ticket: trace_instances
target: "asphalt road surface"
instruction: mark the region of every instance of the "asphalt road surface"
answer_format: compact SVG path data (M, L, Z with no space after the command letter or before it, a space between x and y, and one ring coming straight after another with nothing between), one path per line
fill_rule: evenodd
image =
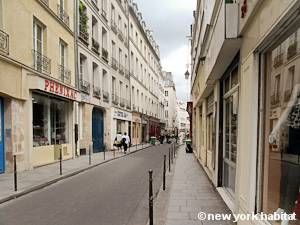
M163 154L168 155L168 151L169 145L166 144L152 147L116 160L112 161L43 189L4 204L0 205L0 225L143 225L147 223L148 217L148 170L153 168L154 184L154 191L157 192L162 182Z

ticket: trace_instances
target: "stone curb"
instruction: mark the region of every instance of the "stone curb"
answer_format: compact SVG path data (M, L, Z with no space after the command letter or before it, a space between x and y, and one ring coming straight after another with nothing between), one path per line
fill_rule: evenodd
M149 148L154 146L152 145L146 147L133 151L134 152L129 152L126 154L113 158L109 159L104 161L87 167L61 176L61 177L56 178L41 184L36 185L31 187L26 190L21 191L4 198L0 199L0 204L7 202L25 195L30 193L44 188L60 181L74 176L84 172L92 169L106 163L110 162L114 160L119 159L138 152Z

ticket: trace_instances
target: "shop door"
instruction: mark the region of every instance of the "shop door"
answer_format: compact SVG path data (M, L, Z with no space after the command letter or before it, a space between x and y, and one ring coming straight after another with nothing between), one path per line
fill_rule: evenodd
M101 110L97 109L93 109L92 116L92 130L93 148L93 152L96 153L100 152L104 150L103 141L104 128L103 119L103 113Z
M223 187L226 188L233 197L235 192L236 172L236 164L238 148L237 149L238 127L238 112L239 92L239 88L238 67L235 67L230 73L223 83L223 145L223 180L222 178Z
M3 100L4 99L0 98L0 173L4 173L5 168L4 145L4 115L3 104Z

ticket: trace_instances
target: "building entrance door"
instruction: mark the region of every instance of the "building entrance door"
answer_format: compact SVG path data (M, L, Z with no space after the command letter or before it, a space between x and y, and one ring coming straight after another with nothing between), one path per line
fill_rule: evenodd
M223 176L222 183L225 188L234 196L235 190L236 173L237 147L238 123L238 103L239 99L238 82L238 68L236 67L225 80L223 83L224 92L223 93L223 154Z
M4 145L4 109L3 100L4 99L0 98L0 174L5 172L5 162Z
M94 108L92 114L92 130L93 148L93 152L95 153L102 152L104 149L104 144L103 139L104 129L103 116L103 112L99 109Z

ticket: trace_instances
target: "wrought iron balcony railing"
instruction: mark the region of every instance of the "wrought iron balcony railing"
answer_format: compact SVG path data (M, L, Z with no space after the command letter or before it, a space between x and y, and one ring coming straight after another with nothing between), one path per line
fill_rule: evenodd
M121 107L125 107L125 104L126 102L124 98L120 98L120 105Z
M99 51L100 46L98 41L96 39L92 38L92 49L95 53L99 55L100 54Z
M293 44L289 45L288 49L287 50L287 58L288 60L297 54L297 42L296 40Z
M119 96L113 93L112 96L112 103L116 105L120 104L119 103Z
M87 31L84 27L84 25L80 24L79 27L79 37L86 45L90 44L88 43L89 37L89 35Z
M58 4L57 6L57 10L58 16L62 22L64 22L68 27L69 25L69 16L61 5Z
M90 94L90 83L87 81L83 79L80 79L80 91L81 91L87 94Z
M105 102L109 102L109 92L107 91L103 91L103 101Z
M58 70L61 81L67 84L71 84L71 71L62 65L58 65Z
M277 94L273 94L271 97L271 106L273 107L277 107L279 105L280 101L280 96L278 92Z
M119 28L118 33L119 40L120 39L123 43L124 39L124 36L121 30Z
M93 0L91 1L93 6L94 6L97 11L99 11L98 4L98 0Z
M33 58L33 65L34 69L35 69L40 72L45 73L51 74L51 60L45 56L43 55L39 52L35 50L32 50Z
M130 74L128 69L125 69L125 78L130 79Z
M112 68L116 70L117 72L118 68L118 64L117 60L113 57L112 58Z
M1 29L0 32L0 53L3 54L7 54L5 55L9 54L9 35L3 31Z
M130 102L129 100L126 100L126 108L130 110L131 109Z
M115 21L112 20L111 23L111 28L113 32L117 35L118 31L117 26L115 22Z
M287 102L289 101L292 94L292 90L286 90L284 93L284 101Z
M94 86L93 89L93 96L99 99L101 98L101 91L100 87L98 87Z
M102 48L102 57L108 64L108 51L104 48Z
M124 75L125 71L124 73L124 68L122 64L119 64L119 73L122 75Z
M274 68L276 68L283 64L283 53L282 53L278 55L274 58L273 64Z

